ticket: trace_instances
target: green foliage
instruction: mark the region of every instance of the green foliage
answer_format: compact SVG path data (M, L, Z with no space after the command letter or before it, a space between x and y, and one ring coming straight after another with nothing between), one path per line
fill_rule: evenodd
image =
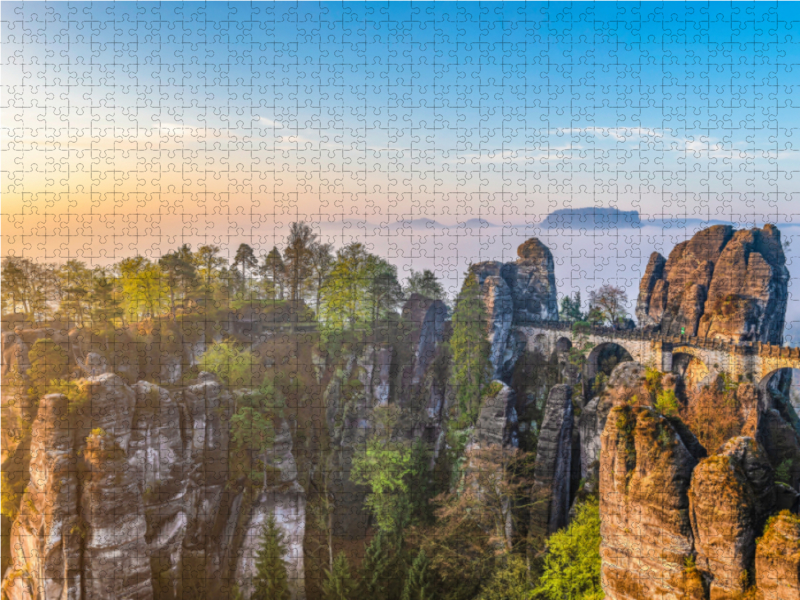
M159 260L159 266L165 277L170 297L170 311L174 316L175 310L176 291L185 303L190 293L196 289L198 283L195 259L189 245L185 244L177 250L163 255Z
M655 409L664 416L671 417L678 416L680 408L680 405L673 389L666 389L658 393L655 404Z
M792 482L792 468L794 463L792 459L784 459L775 469L775 481L781 483L791 486Z
M384 260L368 253L362 244L354 243L339 250L321 292L319 315L326 338L343 331L361 331L367 334L371 333L376 322L387 318L394 310L402 298L402 290L397 280L396 268Z
M286 247L284 251L285 273L289 291L290 300L297 300L301 299L305 281L311 273L312 249L316 242L316 236L305 222L295 222L291 224Z
M254 359L252 353L249 349L241 347L231 342L224 342L211 345L199 359L200 370L216 374L225 385L232 388L243 387L251 387L253 383L253 375Z
M529 582L528 568L524 559L516 555L509 555L502 566L493 573L491 578L484 584L476 600L528 600L531 596L531 586Z
M350 479L355 483L368 486L370 491L364 504L373 512L378 528L388 533L394 533L407 526L411 517L412 501L410 494L414 480L421 474L416 467L412 448L406 440L391 440L376 436L369 440L365 453L354 456Z
M579 322L584 320L584 315L581 310L581 301L580 290L575 293L574 299L569 296L565 296L562 298L561 305L559 312L559 316L560 320L571 322Z
M613 286L610 284L603 284L599 289L593 290L590 294L590 311L588 320L595 323L600 323L607 322L611 327L616 327L623 321L626 316L625 307L627 300L626 292L621 288Z
M30 350L28 356L31 366L28 371L31 384L31 391L37 398L51 392L51 381L62 379L68 372L68 356L59 344L48 338L42 338L35 341Z
M12 521L15 519L19 509L22 496L15 490L8 477L7 471L0 473L0 513Z
M160 267L142 256L124 259L118 264L126 314L129 320L134 322L145 317L154 317L162 313L167 304L169 292Z
M474 273L470 273L467 277L457 300L452 319L453 333L449 343L452 356L452 384L456 392L456 401L458 412L459 423L464 426L475 422L479 413L482 394L491 377L490 346L487 336L487 316L478 281Z
M408 573L404 586L401 600L433 600L432 574L430 570L430 562L425 553L425 549L420 549Z
M575 518L567 529L555 533L548 539L548 552L545 558L543 570L535 592L537 598L549 600L562 600L566 598L578 600L599 600L604 597L601 585L601 562L599 550L601 540L599 506L596 501L591 500L579 506Z
M247 463L241 459L246 457L251 464L258 455L265 453L273 447L276 436L274 420L283 416L285 398L281 392L268 383L243 395L238 403L237 410L230 420L231 444L232 456L240 457L232 469L233 472L242 472ZM267 464L265 455L263 459L262 472L250 468L245 471L253 483L267 483Z
M50 393L59 393L65 395L68 399L68 409L70 413L76 413L81 409L86 406L89 398L88 387L85 381L75 381L63 380L55 380L51 381L48 391Z
M382 599L394 594L392 587L392 579L400 580L392 576L397 576L398 567L397 552L396 546L390 542L390 536L384 530L379 530L365 549L365 555L361 567L361 573L360 598Z
M115 280L103 269L96 269L92 283L91 292L89 296L91 323L96 329L109 327L113 328L124 313Z
M329 570L325 568L326 578L322 585L323 597L324 600L356 600L357 596L358 587L351 574L350 566L345 553L339 553L334 560L333 567Z
M286 553L286 543L284 534L277 524L274 514L270 514L263 527L261 544L256 557L255 565L254 590L250 600L288 600L290 596L288 581L287 563L283 558Z
M432 271L426 269L420 272L416 271L412 269L404 287L404 294L408 297L415 292L427 298L439 300L444 300L445 296L445 292L443 288Z

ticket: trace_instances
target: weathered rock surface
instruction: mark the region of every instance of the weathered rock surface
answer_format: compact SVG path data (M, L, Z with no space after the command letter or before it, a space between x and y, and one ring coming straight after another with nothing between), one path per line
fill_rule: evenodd
M740 341L757 341L782 344L788 293L787 289L789 276L779 230L775 226L767 224L763 229L756 229L737 231L720 256L716 265L715 274L708 291L708 297L699 332L702 337Z
M688 513L689 501L687 493L697 460L668 420L651 409L620 406L611 410L603 433L600 470L600 492L602 581L607 600L664 598L676 600L683 597L685 560L692 556L692 531Z
M75 431L69 413L69 403L66 395L50 394L41 398L37 417L33 425L31 448L30 481L22 500L19 513L11 529L11 563L6 578L15 582L5 591L10 599L23 598L29 593L31 598L48 597L71 599L80 599L83 574L81 570L82 536L86 532L79 514L79 490L77 458L73 443Z
M290 543L288 560L294 599L305 598L302 544L305 524L305 494L298 482L298 469L293 456L289 424L283 421L268 459L270 478L268 487L255 502L242 502L241 482L229 481L229 422L234 400L214 376L203 372L191 386L172 392L144 380L131 387L111 372L76 382L83 393L73 400L57 393L42 397L32 436L30 482L12 531L13 561L3 583L9 600L44 597L37 590L47 590L47 598L133 598L222 597L229 579L237 573L246 579L253 564L247 562L247 539L251 541L259 518L268 510L276 513Z
M755 562L756 584L762 600L800 600L800 519L786 510L771 519L757 545Z
M483 400L483 404L475 426L474 442L480 447L485 448L492 445L510 448L517 448L519 444L518 419L516 409L516 395L513 389L499 381L494 381L491 385L496 387L496 392L488 394Z
M624 362L616 366L612 372L607 384L600 394L594 398L583 408L578 423L578 429L580 433L580 449L581 477L588 480L596 479L598 473L602 434L606 424L607 417L612 408L623 403L631 396L637 393L641 394L645 375L645 369L641 364L634 362Z
M662 333L669 335L696 335L706 338L739 341L755 341L781 343L788 295L788 272L778 229L771 224L759 229L734 231L730 226L716 225L699 232L690 239L675 246L666 262L656 252L651 257L640 286L636 314L641 326L660 325Z
M494 370L494 377L505 380L510 374L515 359L520 354L514 339L510 334L512 326L537 321L558 320L558 311L553 253L537 238L531 238L518 247L518 261L506 263L491 261L474 264L470 268L481 286L489 318L489 336L492 347L491 359Z
M647 327L659 324L666 302L666 288L664 278L664 268L667 260L657 252L653 252L650 257L640 284L635 314L640 326Z
M710 583L710 596L711 600L733 598L745 590L747 582L747 569L752 565L755 549L755 540L767 516L774 509L775 495L772 470L765 453L752 437L737 437L728 441L720 453L703 460L695 470L689 492L691 521L695 545L697 568Z
M410 364L404 365L403 382L403 389L410 389L414 386L418 386L423 379L426 370L433 360L437 349L443 338L447 313L447 307L442 301L430 299L415 293L408 300L403 308L402 315L405 320L411 324L412 329L406 340L413 352Z
M531 513L530 530L532 536L544 537L567 525L568 515L570 508L570 486L571 476L573 420L572 385L561 384L553 387L548 397L538 441L531 494Z

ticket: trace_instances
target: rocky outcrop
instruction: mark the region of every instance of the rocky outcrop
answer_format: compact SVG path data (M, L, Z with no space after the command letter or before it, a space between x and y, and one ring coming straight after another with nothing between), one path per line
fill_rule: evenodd
M642 390L645 376L645 368L637 362L624 362L614 368L604 389L583 408L578 423L578 429L580 433L580 455L581 477L591 482L597 478L598 474L602 434L606 424L607 416L613 407L624 403L634 394L643 394Z
M30 598L50 597L80 599L83 574L81 570L82 538L87 532L80 515L80 492L74 443L75 434L74 423L69 414L69 402L66 396L59 394L49 394L40 399L38 414L33 425L31 448L30 481L21 502L20 511L11 529L11 565L6 575L12 584L4 591L11 600Z
M518 258L516 262L503 263L491 261L474 264L469 269L475 274L482 291L489 319L489 338L491 345L491 358L495 378L504 380L508 379L521 350L518 339L511 335L512 326L538 321L558 320L558 311L553 253L537 238L531 238L518 247Z
M485 448L493 445L508 448L517 448L519 444L518 419L516 409L516 395L513 389L499 381L493 381L489 387L489 391L483 399L482 407L475 426L474 441L478 447Z
M81 525L85 527L85 539L82 570L84 597L88 600L104 600L108 598L130 598L134 600L145 600L153 598L153 579L145 535L147 527L140 487L127 462L126 452L113 435L101 429L95 429L87 438L83 453L90 471L81 491Z
M772 479L773 473L765 454L752 437L738 437L728 441L719 454L704 459L695 470L689 491L690 511L698 569L709 583L710 599L731 599L744 592L747 585L747 570L752 565L756 538L768 514L774 509L775 495Z
M411 324L411 330L404 343L409 345L413 353L409 364L403 366L403 379L402 386L404 390L410 390L413 386L418 386L423 379L428 366L432 363L438 347L443 340L447 310L446 304L439 300L435 300L413 293L403 308L402 315L404 320Z
M253 589L253 578L256 572L255 561L262 539L263 525L270 514L274 514L276 522L283 532L287 552L284 558L287 563L289 585L292 600L301 600L305 598L305 584L303 543L305 535L306 509L305 492L297 481L297 467L292 452L292 439L289 425L284 421L273 447L268 454L267 460L273 470L278 471L278 477L271 481L266 489L261 490L253 504L250 516L245 526L242 545L238 555L235 573L235 580L241 582L240 588L245 597L249 597Z
M9 600L44 597L75 598L130 598L223 597L229 578L252 576L251 545L260 519L267 511L274 512L289 541L288 563L294 599L305 598L302 548L305 523L305 493L298 481L298 469L292 453L291 429L287 421L281 421L275 444L266 457L269 471L268 487L255 495L241 482L229 478L229 421L235 400L214 375L203 373L184 390L170 391L143 380L131 387L112 372L77 381L70 396L52 394L41 398L32 436L30 482L12 529L13 562L5 577L4 588Z
M758 341L778 344L782 343L788 294L788 284L789 276L779 230L771 225L765 225L763 229L737 231L717 261L698 335L709 338L739 341Z
M627 405L612 408L603 433L600 460L600 490L602 582L607 600L660 598L677 600L684 597L685 563L692 555L692 531L688 513L689 501L687 494L692 472L698 461L670 422L650 408L633 408Z
M771 518L757 545L755 563L756 583L761 600L800 600L800 518L786 510Z
M666 262L658 253L652 254L640 286L636 314L640 326L659 326L665 335L696 335L705 338L735 341L758 341L780 344L782 339L787 300L788 272L778 229L771 224L759 229L734 231L730 226L716 225L699 232L690 239L675 246Z
M570 484L571 476L573 420L572 386L561 384L553 387L548 397L538 441L531 494L530 531L532 536L542 538L567 525L568 515L570 508Z
M665 306L666 294L666 289L664 278L664 268L667 262L662 255L657 252L653 252L650 257L640 284L635 314L640 326L647 327L659 324Z

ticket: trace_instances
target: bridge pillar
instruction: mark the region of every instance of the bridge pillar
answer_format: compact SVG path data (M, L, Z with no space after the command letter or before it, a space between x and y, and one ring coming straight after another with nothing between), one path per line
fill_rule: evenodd
M672 371L673 363L673 354L671 345L666 344L662 341L655 342L655 351L657 356L660 352L660 361L657 361L657 365L660 362L662 373L668 373Z

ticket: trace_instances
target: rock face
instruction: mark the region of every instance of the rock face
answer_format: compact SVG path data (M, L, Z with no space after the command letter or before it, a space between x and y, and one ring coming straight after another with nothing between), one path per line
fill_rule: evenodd
M305 494L298 481L298 469L293 457L289 424L283 421L269 457L270 484L252 501L244 502L241 482L229 482L229 424L234 398L213 375L202 372L195 382L181 390L170 391L143 380L131 387L112 372L77 381L78 396L70 399L58 393L41 398L31 440L30 481L11 531L11 547L16 548L3 585L8 599L43 598L134 598L225 597L228 581L235 576L245 580L253 575L250 544L264 514L274 512L289 541L288 563L294 600L305 598L302 543L305 524Z
M558 311L553 253L537 238L531 238L518 247L518 261L506 263L492 261L474 264L469 268L476 276L481 287L489 318L489 338L492 346L491 357L495 378L506 380L510 374L519 351L514 337L510 335L512 326L538 321L558 320Z
M496 445L509 448L517 448L519 443L518 420L516 410L516 396L513 389L499 381L494 381L491 385L496 386L496 390L491 392L484 398L483 403L475 428L475 442L481 447Z
M590 401L583 409L578 424L578 429L580 433L580 451L581 477L588 480L596 478L598 474L602 435L608 415L612 408L625 402L627 395L639 393L645 378L645 368L637 362L624 362L615 367L606 386L601 393Z
M653 252L650 257L643 277L640 284L635 314L640 326L647 327L658 324L663 313L666 297L665 293L666 289L664 278L664 268L667 262L662 255L657 252Z
M570 475L572 456L573 415L572 386L561 384L553 387L548 397L538 441L531 497L531 530L533 536L550 535L567 524L570 502Z
M411 324L412 330L407 340L413 352L410 363L403 368L403 379L402 386L404 391L418 385L422 382L427 369L434 359L438 346L443 340L447 310L446 304L438 300L433 300L414 293L404 305L402 314L404 319Z
M79 512L79 500L80 492L77 473L77 457L73 445L74 429L69 414L69 405L66 395L50 394L41 399L32 434L30 472L30 482L21 503L20 512L11 529L11 543L12 553L10 571L15 584L6 591L10 598L27 598L52 597L74 599L80 599L83 574L80 570L82 535L85 531Z
M757 587L763 600L800 600L800 518L786 510L771 519L757 545L755 564Z
M689 501L687 493L692 473L698 461L669 421L651 409L620 406L611 410L603 433L600 460L600 491L602 580L605 596L608 600L659 598L678 600L683 597L685 560L692 556L692 531L688 513Z
M709 583L711 600L733 598L744 591L747 583L747 569L752 563L756 537L774 504L773 473L765 454L753 438L739 437L729 440L719 454L705 459L699 464L693 476L689 493L692 528L694 536L697 567Z
M788 272L778 229L770 224L758 229L734 231L730 226L716 225L699 232L689 240L676 245L666 262L658 253L652 254L639 290L636 313L641 326L660 325L662 333L669 335L694 335L714 339L781 343L787 299Z

